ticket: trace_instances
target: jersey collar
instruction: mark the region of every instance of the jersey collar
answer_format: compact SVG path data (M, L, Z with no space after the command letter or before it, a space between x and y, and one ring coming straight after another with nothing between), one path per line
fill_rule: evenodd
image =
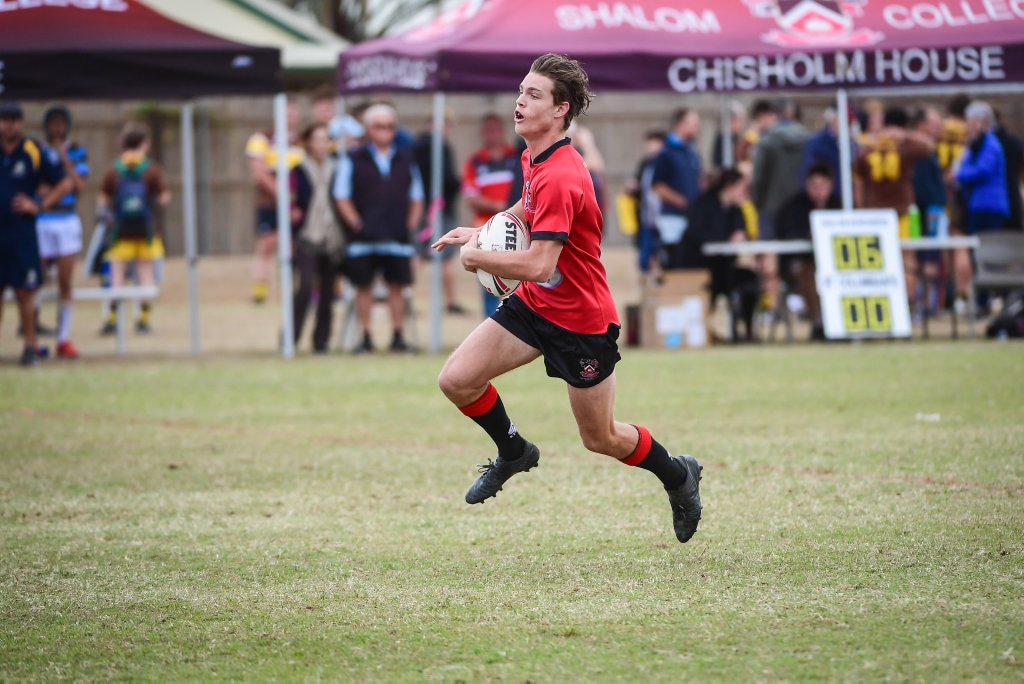
M570 138L566 137L552 145L541 153L536 159L531 159L531 166L539 164L543 162L551 156L557 150L562 147L571 144Z

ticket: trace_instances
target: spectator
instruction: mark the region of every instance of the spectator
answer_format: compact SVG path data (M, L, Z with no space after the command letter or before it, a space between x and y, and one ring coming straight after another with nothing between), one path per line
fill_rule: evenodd
M915 202L928 226L936 228L940 222L949 222L946 213L946 188L937 153L933 151L930 155L917 161L912 172ZM939 309L939 289L936 285L940 270L942 258L941 252L934 250L923 250L916 253L917 266L925 282L929 284L927 290L919 285L913 295L914 311L923 310L929 315ZM915 112L911 119L912 129L937 144L942 134L942 116L934 107L924 107ZM933 231L929 230L928 235L934 237Z
M816 163L809 168L802 188L783 203L776 214L777 238L781 240L812 240L810 215L812 211L822 209L839 209L841 205L834 192L835 180L828 165L823 163ZM811 327L811 340L824 340L820 304L815 277L816 272L813 254L803 255L784 255L780 260L780 272L783 278L804 300Z
M141 124L129 123L121 133L121 154L104 177L100 188L99 205L107 225L112 227L108 237L110 245L107 254L110 265L111 286L115 288L124 285L127 265L133 261L136 276L141 287L156 285L154 262L165 255L160 228L155 219L155 209L166 207L170 200L170 194L162 167L148 156L149 144L149 133ZM151 301L142 301L140 317L136 323L136 332L150 333ZM104 333L116 329L116 309L104 329Z
M972 101L965 110L966 130L966 147L963 155L950 171L964 198L965 228L969 236L1005 227L1010 215L1009 199L1006 184L1006 163L1004 153L997 137L993 131L995 120L991 107L983 101ZM970 259L961 257L955 264L955 275L960 293L966 292L973 275L973 266Z
M954 235L964 235L966 230L966 217L963 191L956 185L954 167L962 158L966 145L967 126L964 116L967 107L971 101L970 96L963 92L952 97L947 103L940 139L937 145L937 156L945 179L947 191L947 213L950 233ZM955 298L954 307L961 311L966 311L966 298L973 270L970 251L966 249L954 249L952 253Z
M252 297L255 304L263 303L268 296L271 267L277 252L277 188L275 179L277 163L277 148L273 130L254 133L247 142L245 151L248 163L251 180L256 190L256 249L254 259ZM297 106L289 101L287 108L287 131L289 147L286 158L287 169L291 170L303 160L304 152L296 143L299 114Z
M666 134L660 130L651 130L646 133L644 141L644 153L639 163L634 176L629 182L625 191L637 199L637 221L638 227L634 242L638 248L639 270L646 274L657 270L657 256L659 248L656 221L660 207L660 199L652 188L652 183L655 160L663 147Z
M995 111L996 126L994 132L1003 150L1006 164L1006 180L1010 214L1006 224L1009 229L1024 230L1024 203L1022 203L1021 182L1022 165L1024 165L1024 144L1019 137L1013 134L1004 126L1000 111Z
M522 192L521 150L517 150L507 139L502 118L492 112L483 117L480 128L482 146L465 161L462 180L462 194L473 213L472 226L481 226L494 214L504 210L518 201L518 197L509 201L517 175L520 180L520 197ZM481 287L483 294L484 315L489 316L495 311L500 301ZM453 247L445 247L446 252Z
M652 180L652 190L658 195L660 202L660 211L656 222L662 249L662 260L665 268L679 268L681 241L688 224L688 211L700 193L701 171L701 160L694 146L700 127L700 118L695 110L683 108L676 111L672 119L672 128L661 151L655 159Z
M883 102L876 98L870 98L863 103L858 121L859 127L861 131L861 140L869 140L880 133L884 127L885 109Z
M775 238L774 218L778 209L785 200L799 190L799 176L805 145L809 136L807 130L794 118L783 117L787 103L776 104L775 117L765 116L770 126L761 136L755 148L751 194L759 216L759 237L768 240ZM794 115L796 110L789 110Z
M777 123L778 118L775 107L772 103L766 100L758 100L751 106L751 123L742 137L738 142L736 155L740 163L752 163L754 150L761 137L769 128Z
M441 196L439 204L435 205L432 196L432 134L429 128L418 136L413 147L415 159L424 185L424 191L429 198L428 209L425 213L424 225L418 238L419 247L423 253L429 254L429 246L436 239L457 225L456 210L461 181L456 171L453 152L448 138L452 123L452 112L445 112L442 137ZM449 248L442 251L440 258L444 304L447 312L453 314L465 314L466 310L460 305L456 292L456 273L454 267L453 257L457 255L459 249ZM436 212L440 212L440 233L436 237L433 233L433 217Z
M994 116L991 107L983 101L974 101L967 107L965 114L967 129L966 140L967 146L959 164L955 165L955 180L964 191L966 200L966 223L967 233L972 235L982 232L1005 227L1010 211L1006 187L1006 163L1002 148L994 131Z
M708 268L711 276L708 312L713 311L718 295L725 295L731 304L734 300L739 304L739 317L744 322L745 341L753 341L753 317L759 291L756 274L748 269L736 267L736 256L705 256L702 251L704 245L710 242L743 241L747 239L746 222L741 206L747 197L749 181L738 169L732 168L724 170L712 185L699 196L690 209L691 224L683 236L680 262L681 268ZM739 340L737 316L732 316L732 339Z
M741 163L749 160L752 146L742 144L745 132L748 124L746 110L740 102L733 100L729 106L729 135L731 142L732 157L731 164L726 164L724 158L724 133L720 129L716 134L713 145L712 158L712 164L715 168L720 170L730 166L736 166Z
M605 162L591 130L573 121L566 133L570 138L573 146L581 154L594 186L599 206L603 215L606 211L607 206L606 195L606 169Z
M404 289L412 283L411 261L415 251L411 239L422 218L424 195L423 184L411 150L398 147L396 139L397 113L391 105L377 104L367 109L363 120L371 142L350 151L340 162L333 193L339 210L349 232L346 272L356 291L356 307L364 338L355 352L365 354L374 350L370 330L371 311L373 302L372 285L375 277L382 276L388 286L388 302L393 328L390 350L394 352L409 351L403 332L405 309Z
M73 359L78 357L78 352L70 339L73 305L72 297L73 273L77 256L82 247L82 224L76 208L78 195L85 190L85 180L89 172L86 147L70 140L71 114L65 106L54 106L46 110L43 119L43 128L51 161L61 166L72 185L72 189L50 210L40 213L37 219L37 227L40 255L44 265L55 262L57 274L58 294L57 344L56 353L58 357Z
M345 131L345 118L338 116L336 100L337 96L335 88L327 83L316 88L312 94L310 107L313 123L323 124L326 128L329 136L329 154L336 159L339 149L345 149L346 136ZM304 144L302 146L308 153L308 145ZM303 132L308 132L308 127Z
M0 101L0 294L8 287L14 288L24 343L20 364L27 367L36 364L38 353L35 324L35 292L41 281L40 262L36 220L38 214L56 205L73 187L72 181L65 176L63 167L50 154L44 154L42 144L24 136L24 117L20 105L12 101ZM50 187L38 202L34 199L43 184ZM0 315L3 300L0 296Z
M833 180L833 194L840 200L840 184L837 182L841 175L839 141L838 137L839 121L837 111L833 108L826 108L823 113L824 124L820 130L810 136L804 148L799 177L800 186L804 185L810 168L816 164L823 163L829 167ZM855 156L855 149L851 142L851 161Z
M302 132L301 139L305 152L304 160L290 172L290 184L293 189L292 229L296 237L293 247L293 262L298 273L298 281L293 300L294 342L298 343L315 287L319 286L312 343L314 353L322 354L327 352L332 325L333 304L336 281L344 251L344 240L341 228L335 217L331 185L337 164L331 154L331 144L327 124L318 121L306 127Z
M776 238L775 217L782 204L800 189L799 176L805 145L809 136L807 130L797 121L798 111L792 103L782 101L775 104L773 111L762 113L760 125L769 126L760 137L754 150L751 189L751 197L758 214L758 237L763 240L772 240ZM774 254L766 254L758 257L758 267L761 273L768 308L772 310L777 306L779 293L778 260Z
M899 235L902 240L910 237L910 208L914 203L913 171L917 162L930 156L934 149L934 142L926 135L908 130L909 116L902 108L890 108L885 111L882 130L863 139L863 145L854 164L854 174L858 179L856 203L859 208L890 208L895 210L899 218ZM917 286L917 262L912 250L903 250L903 257L905 281L908 299L913 299Z

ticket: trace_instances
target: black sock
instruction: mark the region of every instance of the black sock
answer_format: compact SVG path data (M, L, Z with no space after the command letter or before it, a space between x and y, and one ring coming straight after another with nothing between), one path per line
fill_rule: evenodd
M656 475L663 484L666 490L676 489L686 481L687 475L686 469L681 467L678 461L672 458L666 449L652 437L647 429L641 426L634 426L638 430L639 439L637 446L632 454L621 462L627 465L640 467L649 471Z
M505 461L512 461L522 456L525 446L525 440L519 433L507 414L495 387L490 384L481 397L470 405L459 408L463 413L475 422L491 437L498 449L498 455Z

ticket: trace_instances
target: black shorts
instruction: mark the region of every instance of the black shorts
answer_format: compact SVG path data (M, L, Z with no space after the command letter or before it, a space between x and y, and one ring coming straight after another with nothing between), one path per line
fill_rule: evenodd
M531 310L514 294L505 300L491 317L496 322L525 343L539 350L543 356L546 370L548 376L562 379L573 387L584 388L595 386L612 375L617 362L621 359L617 345L620 329L618 325L610 324L604 334L584 334L576 333L555 325Z
M345 261L344 274L355 287L365 287L371 285L375 276L379 273L388 284L403 285L408 285L412 283L411 257L403 256L372 254L361 256L349 256Z
M258 208L256 218L256 236L277 233L277 212L276 208Z
M30 232L21 231L16 240L0 246L0 292L7 287L16 289L33 290L40 286L42 273L36 233L33 227Z

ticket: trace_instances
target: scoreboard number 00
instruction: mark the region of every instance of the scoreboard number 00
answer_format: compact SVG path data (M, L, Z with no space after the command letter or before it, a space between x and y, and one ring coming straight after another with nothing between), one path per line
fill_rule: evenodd
M848 296L842 297L841 303L846 331L852 333L887 333L892 331L892 320L890 298L886 295L879 296Z
M878 235L840 236L832 237L834 259L837 271L865 270L872 271L884 270L884 262Z

